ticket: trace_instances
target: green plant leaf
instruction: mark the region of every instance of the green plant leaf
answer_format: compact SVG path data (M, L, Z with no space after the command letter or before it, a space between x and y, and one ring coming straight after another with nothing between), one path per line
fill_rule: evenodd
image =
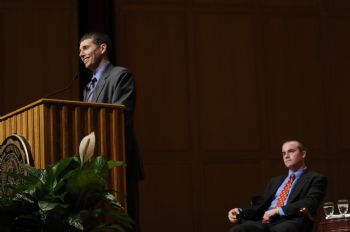
M42 173L43 170L46 170L44 169L38 169L27 164L22 164L22 167L27 171L29 175L34 176L38 178L39 178Z
M20 201L25 202L32 204L36 202L35 201L31 195L28 195L24 193L17 193L13 199L16 201Z
M83 221L80 215L81 214L74 214L68 217L68 221L69 225L78 229L82 231L84 230Z
M31 182L35 180L36 180L38 179L34 176L28 175L23 175L22 173L8 172L7 174L8 176L13 178L17 180L23 180L25 182Z
M113 194L107 192L104 197L105 201L106 202L112 205L117 208L122 208L122 206L119 202L115 197Z
M54 177L59 179L60 178L66 174L66 172L67 172L80 166L80 160L78 157L74 156L73 157L69 157L64 159L53 165L51 169Z
M104 156L99 156L90 162L82 163L79 157L69 157L58 162L48 169L37 169L30 166L24 166L27 175L15 173L11 174L11 178L22 181L18 184L7 184L2 187L7 188L11 188L15 195L4 196L0 197L0 212L9 212L13 220L20 219L17 224L24 223L37 223L38 228L47 228L53 231L64 231L68 228L73 231L82 230L87 230L99 228L103 231L102 228L123 232L132 231L132 221L123 211L122 205L119 202L106 188L109 169L123 165L123 163L118 161L107 161ZM111 218L116 223L110 224L104 224L101 220L106 217ZM25 231L20 228L19 231ZM40 229L34 231L40 231Z
M119 167L123 166L124 162L120 161L110 160L106 163L108 164L108 169L111 169L115 167Z
M98 175L91 169L80 169L76 171L78 172L73 173L67 181L66 189L67 193L67 200L73 205L79 207L83 209L90 207L95 204L100 200L98 199L103 199L103 195L105 191L104 188L106 181Z
M92 172L98 175L104 179L107 179L108 175L108 167L106 159L102 156L98 156L91 164L90 167L86 167L90 169L91 169Z
M53 209L59 205L60 204L46 201L38 201L38 204L41 210L44 211L49 211Z

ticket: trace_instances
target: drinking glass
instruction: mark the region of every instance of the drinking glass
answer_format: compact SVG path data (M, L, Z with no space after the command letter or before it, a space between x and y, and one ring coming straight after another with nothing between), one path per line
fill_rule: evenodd
M340 214L341 214L344 218L347 212L348 212L348 208L349 204L347 199L340 199L342 200L338 200L337 203L338 209Z
M323 204L323 208L326 218L327 218L333 215L334 211L334 203L332 202L326 202Z

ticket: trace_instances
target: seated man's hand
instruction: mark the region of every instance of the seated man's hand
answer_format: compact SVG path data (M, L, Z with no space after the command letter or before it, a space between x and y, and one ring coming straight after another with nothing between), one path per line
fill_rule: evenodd
M269 210L264 213L263 220L264 222L268 222L271 221L272 218L276 216L278 216L278 211L279 213L278 209L272 209L270 210Z
M233 208L235 209L231 209L228 213L228 218L231 223L237 224L238 222L238 218L237 216L240 212L238 208Z

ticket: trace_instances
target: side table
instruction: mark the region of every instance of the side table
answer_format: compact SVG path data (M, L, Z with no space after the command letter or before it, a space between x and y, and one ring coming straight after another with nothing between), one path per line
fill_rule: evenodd
M318 224L318 232L333 232L337 231L346 232L350 232L350 218L344 218L340 219L331 219L327 220L325 219L321 220Z

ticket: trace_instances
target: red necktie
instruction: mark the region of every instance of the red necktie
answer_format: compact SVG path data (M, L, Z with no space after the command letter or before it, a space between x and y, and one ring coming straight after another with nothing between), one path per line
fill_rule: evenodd
M295 177L295 173L291 174L289 179L287 183L282 190L278 198L275 208L281 207L283 206L286 199L289 193L290 189Z
M283 206L286 199L288 195L292 184L295 178L295 174L293 172L290 176L288 181L282 190L279 196L276 204L274 208L282 207ZM271 222L267 220L262 219L264 220L260 221L263 223L261 224L268 224Z

